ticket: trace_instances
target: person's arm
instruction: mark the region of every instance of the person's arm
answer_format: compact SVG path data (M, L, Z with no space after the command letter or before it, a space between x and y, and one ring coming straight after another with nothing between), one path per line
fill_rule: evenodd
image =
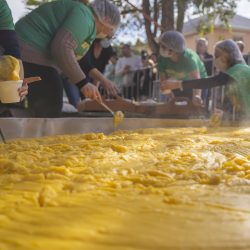
M207 89L219 86L221 86L229 84L233 79L228 75L222 72L218 73L220 74L214 76L205 78L189 80L182 81L174 80L166 80L166 81L162 83L162 88L163 90L166 89L172 90L177 89Z
M195 106L200 106L202 104L201 93L202 91L199 89L193 89L192 101ZM198 70L195 70L191 72L190 75L190 79L200 79L200 74Z
M115 96L116 96L118 91L115 85L101 73L98 69L95 68L91 70L88 75L95 80L98 81L103 85L106 90L108 95Z
M77 47L77 43L73 37L71 33L62 28L60 29L59 29L51 43L51 54L53 59L59 67L68 78L71 83L75 84L86 78L86 76L79 65L76 57L74 51Z
M80 47L86 46L85 53L89 48L89 39L94 37L96 32L95 29L95 23L92 16L85 12L80 8L79 4L75 4L68 12L65 18L56 32L50 44L52 58L61 69L68 78L70 82L75 84L85 79L87 77L81 69L78 63L78 59L76 55L76 50ZM83 56L83 50L82 50L79 56Z
M88 75L92 78L97 81L104 82L107 80L106 78L98 69L94 68L90 70Z
M186 80L182 82L183 89L204 89L213 88L219 86L227 85L229 83L233 80L228 74L221 72L220 73L214 76L200 79L194 80Z
M88 82L86 76L79 65L76 57L74 51L77 46L77 44L73 37L71 33L62 28L58 30L58 31L53 40L51 44L51 54L56 63L68 78L71 83L76 84L85 97L93 99L99 102L102 102L100 94L98 90L95 86Z
M95 32L95 28L94 21L90 21L91 16L84 15L77 4L68 14L64 21L60 27L54 35L54 39L50 42L50 50L52 57L56 64L60 67L63 72L69 79L71 83L76 84L85 97L93 99L98 102L102 102L100 94L97 88L93 84L89 83L84 73L79 66L75 52L79 45L87 41L90 36L94 36ZM79 26L79 21L80 22L84 22L84 18L86 18L86 25ZM74 29L78 26L79 30Z
M9 55L14 57L18 59L21 59L21 57L18 43L16 33L14 30L0 30L0 46L1 46L3 50L3 54L5 55Z

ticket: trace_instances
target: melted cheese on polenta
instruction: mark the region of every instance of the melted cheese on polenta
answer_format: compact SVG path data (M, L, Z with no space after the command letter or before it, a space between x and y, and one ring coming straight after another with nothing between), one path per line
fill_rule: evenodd
M14 140L0 146L0 250L34 249L52 250L85 249L106 250L183 249L250 249L250 129L219 128L215 130L183 128L184 129L151 129L132 131L120 131L108 136L100 134L67 135L36 139Z

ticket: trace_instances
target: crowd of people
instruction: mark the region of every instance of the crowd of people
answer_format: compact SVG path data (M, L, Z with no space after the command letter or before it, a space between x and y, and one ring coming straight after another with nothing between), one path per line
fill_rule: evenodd
M196 40L196 51L187 48L185 39L182 33L175 31L165 31L159 38L159 53L157 54L142 50L140 54L134 53L130 44L123 44L119 50L112 47L111 42L120 24L120 13L117 6L107 0L95 0L89 4L82 0L58 0L46 3L35 9L18 21L14 27L11 13L6 0L0 0L0 55L11 55L18 59L21 67L20 74L23 84L19 91L22 100L26 96L30 115L36 117L57 117L61 115L64 94L65 92L70 104L76 107L82 99L89 98L101 103L103 95L107 98L115 98L119 95L128 99L143 100L152 97L154 82L160 82L161 92L167 102L175 97L185 97L190 99L195 106L204 106L208 109L212 88L216 86L225 86L226 97L224 98L223 109L230 113L237 111L239 115L250 115L250 68L247 64L249 59L243 56L244 45L242 41L225 40L216 43L214 56L208 53L208 42L204 37ZM27 84L36 81L28 86Z

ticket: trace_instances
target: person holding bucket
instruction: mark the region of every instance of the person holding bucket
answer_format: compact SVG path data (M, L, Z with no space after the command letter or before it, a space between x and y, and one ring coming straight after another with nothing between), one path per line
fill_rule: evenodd
M18 79L22 79L22 85L18 89L19 97L20 95L19 101L23 100L28 93L28 83L40 80L40 77L34 77L23 79L24 74L23 73L23 67L19 47L17 40L16 33L14 27L11 11L6 1L7 0L1 0L0 3L0 74L1 76L5 75L4 77L1 77L0 82L8 80L14 80L12 79L5 79L6 75L5 72L9 71L13 68L18 69ZM11 86L6 86L9 87L11 90ZM0 87L0 91L3 91ZM14 90L15 92L15 87Z

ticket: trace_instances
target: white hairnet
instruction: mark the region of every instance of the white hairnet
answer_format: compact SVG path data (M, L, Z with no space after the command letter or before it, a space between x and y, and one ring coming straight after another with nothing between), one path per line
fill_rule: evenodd
M90 4L94 12L102 23L107 23L113 27L118 27L120 24L120 12L116 5L115 5L107 0L95 0Z
M218 49L228 54L229 56L229 58L232 64L241 63L245 63L245 61L242 55L242 54L239 49L238 45L233 40L229 39L222 41L216 43L215 49Z
M179 32L175 31L168 31L164 33L163 33L160 38L160 44L161 44L167 48L172 50L175 52L180 53L184 51L186 47L185 44L185 39L183 35Z

